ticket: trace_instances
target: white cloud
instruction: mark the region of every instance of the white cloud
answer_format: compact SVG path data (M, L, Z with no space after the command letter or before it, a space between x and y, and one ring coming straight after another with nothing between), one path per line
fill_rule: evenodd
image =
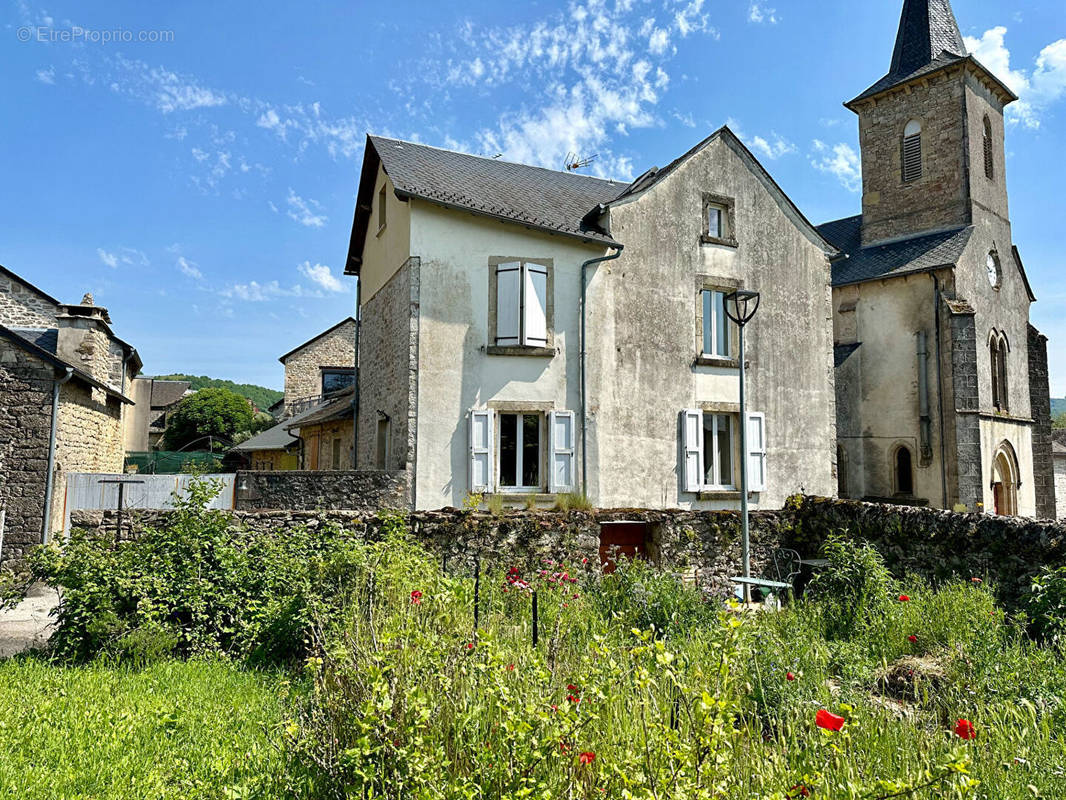
M1007 28L1002 25L988 30L980 38L966 37L965 42L969 51L1019 97L1018 101L1007 107L1006 114L1008 120L1015 123L1019 122L1031 129L1039 128L1044 113L1048 107L1066 95L1066 39L1060 39L1043 48L1035 60L1034 67L1031 71L1011 68L1011 54L1005 43Z
M203 274L195 263L189 261L182 256L177 259L176 265L179 271L186 276L195 280L202 280Z
M727 126L734 132L755 155L767 160L775 160L797 152L797 146L774 131L768 137L757 135L749 136L743 129L740 122L730 117L727 121Z
M99 247L97 251L98 256L102 263L113 269L117 268L119 261L118 256Z
M142 61L126 59L120 55L111 60L119 74L109 83L113 90L141 100L165 114L222 106L228 104L228 98L224 93L201 86L193 77L180 75L161 67L153 67Z
M651 54L660 55L664 53L669 46L670 40L669 32L661 28L655 28L649 36L648 49Z
M752 2L749 7L749 21L756 23L762 23L775 24L779 21L776 15L776 9L767 7L756 0Z
M39 82L50 85L55 85L55 70L54 66L51 66L46 69L38 69L36 72L36 77Z
M232 284L219 292L222 297L230 300L234 299L249 302L264 302L285 297L323 297L322 293L318 291L309 292L300 285L296 284L289 288L284 287L276 280L261 284L255 280L245 284Z
M333 273L330 267L325 265L319 264L311 265L309 261L304 261L298 268L299 272L315 284L328 292L337 293L343 292L347 289L342 282Z
M813 142L814 152L810 158L812 165L820 171L835 176L847 190L856 193L861 191L862 183L861 162L859 156L851 146L845 143L841 143L830 146L819 140Z
M321 206L313 199L305 199L299 196L290 187L287 202L289 209L287 213L290 218L307 227L322 228L328 221L328 217L321 213Z

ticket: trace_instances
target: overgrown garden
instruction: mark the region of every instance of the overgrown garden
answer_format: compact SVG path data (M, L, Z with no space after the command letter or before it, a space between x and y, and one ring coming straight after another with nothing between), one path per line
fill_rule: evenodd
M1060 650L1066 575L1049 570L1020 607L1003 608L988 575L965 575L935 587L915 578L893 577L871 547L833 537L824 548L829 561L800 600L778 613L746 613L643 563L622 563L612 576L583 558L566 563L494 558L448 566L410 539L402 517L388 517L379 541L338 530L275 536L236 532L223 516L202 510L209 488L200 485L166 530L149 530L127 544L76 533L65 550L43 549L32 562L36 575L64 587L64 602L49 657L0 666L0 764L0 794L41 784L58 759L27 756L36 737L60 728L85 731L107 716L99 686L113 683L130 734L119 748L80 731L67 744L68 772L97 776L55 796L130 797L477 798L990 798L1066 797L1066 671ZM192 777L182 782L165 768L180 750ZM157 770L120 769L123 758L157 763ZM150 685L153 704L134 701L133 685Z

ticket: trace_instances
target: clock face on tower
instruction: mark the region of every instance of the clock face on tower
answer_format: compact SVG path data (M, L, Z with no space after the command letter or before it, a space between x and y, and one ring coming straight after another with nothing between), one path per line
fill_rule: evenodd
M990 253L987 260L987 275L991 286L996 289L1000 288L1001 282L1001 273L999 261L995 253Z

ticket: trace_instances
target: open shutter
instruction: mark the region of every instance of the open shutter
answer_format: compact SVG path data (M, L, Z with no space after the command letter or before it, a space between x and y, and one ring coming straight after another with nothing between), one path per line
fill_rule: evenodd
M523 304L524 323L522 344L528 346L547 347L547 268L534 264L525 264Z
M561 493L573 491L574 487L575 458L574 411L554 411L549 413L550 458L549 492L554 493Z
M501 263L497 268L496 276L497 284L496 311L496 346L517 346L521 343L520 336L520 325L522 274L521 262Z
M747 435L748 463L748 482L749 490L753 492L765 491L767 478L766 471L766 445L765 416L762 412L748 413Z
M470 491L476 494L492 491L494 465L493 452L494 435L493 410L476 410L470 412L470 470L469 477Z
M703 439L704 433L703 426L702 411L695 409L689 409L682 412L682 423L684 462L684 475L685 491L690 492L699 492L703 483Z

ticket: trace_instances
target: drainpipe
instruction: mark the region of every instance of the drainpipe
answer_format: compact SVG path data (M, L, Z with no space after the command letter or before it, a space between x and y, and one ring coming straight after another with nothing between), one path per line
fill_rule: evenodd
M937 275L930 273L934 287L934 322L936 353L937 390L938 400L939 427L942 492L942 507L948 510L948 498L945 433L945 418L944 414L941 342L940 305L941 292L939 279Z
M60 387L70 381L73 376L74 371L72 367L66 367L64 376L55 379L53 387L52 412L46 481L46 486L44 510L42 525L42 543L47 544L50 538L49 533L53 492L54 488L54 471L58 418Z
M591 259L584 262L581 267L580 320L580 385L581 421L581 482L583 495L588 498L587 467L587 433L588 429L587 418L587 351L586 330L587 314L586 310L587 292L587 271L589 267L619 258L624 248L621 244L611 246L615 248L612 254Z
M929 396L928 354L927 335L925 331L918 331L917 336L917 343L920 419L920 445L922 462L928 464L932 457L931 434L931 420Z
M361 323L361 276L357 277L355 318L356 324L355 335L354 380L354 388L352 401L353 419L353 436L352 467L353 471L358 470L359 459L358 452L358 445L359 441L358 432L360 401L360 355Z

